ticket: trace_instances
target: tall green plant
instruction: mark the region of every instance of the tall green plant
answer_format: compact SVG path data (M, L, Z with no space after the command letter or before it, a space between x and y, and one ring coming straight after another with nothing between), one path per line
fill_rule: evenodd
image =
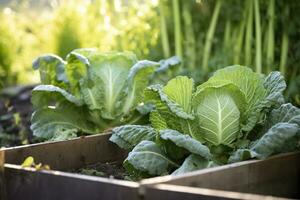
M260 10L259 0L255 0L253 1L254 3L255 21L255 38L256 46L255 53L256 51L255 58L255 64L257 74L262 72L262 57L261 59L262 54L261 50L262 46L261 35L262 35L261 30Z
M287 66L287 59L289 44L288 29L288 25L286 24L283 25L284 28L282 36L281 48L280 63L279 67L281 72L284 76L286 76ZM287 19L289 14L289 7L287 4L284 9L284 15L285 15ZM284 22L287 23L289 22Z
M267 47L266 64L267 68L267 72L270 72L274 63L274 53L275 49L274 48L275 44L274 31L275 11L275 2L274 0L270 0L269 2L268 9L268 22L267 39L266 37L267 42L266 49Z
M246 31L245 42L245 64L248 66L252 66L252 50L253 32L253 5L252 0L248 0L247 10L248 8L247 19Z
M209 61L212 44L215 31L219 15L223 0L217 0L214 9L212 17L207 34L206 35L206 39L204 48L203 52L203 56L202 67L205 72L208 72L208 61Z
M182 58L183 55L182 50L182 35L181 26L180 13L180 9L179 0L174 0L172 1L173 11L174 25L175 43L175 53L178 57Z
M165 10L164 1L160 1L159 4L160 20L161 36L161 40L163 49L164 57L166 58L170 56L170 47L169 43L168 32L166 20Z

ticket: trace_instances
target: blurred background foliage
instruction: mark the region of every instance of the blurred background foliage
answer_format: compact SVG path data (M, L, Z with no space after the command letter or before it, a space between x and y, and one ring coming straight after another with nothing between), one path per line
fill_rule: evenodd
M64 57L73 49L81 47L96 47L103 51L118 51L125 50L134 51L141 58L157 60L174 55L180 56L183 60L181 73L192 76L197 82L204 81L213 70L229 65L236 64L248 65L258 72L268 73L272 70L280 70L285 76L289 83L287 95L295 103L300 104L299 87L300 39L299 41L300 25L299 14L300 2L296 0L244 0L151 0L147 1L141 0L42 0L38 1L30 0L0 0L1 11L0 16L0 75L2 87L12 85L34 83L38 82L38 76L31 68L31 62L37 56L44 53L54 53Z
M63 57L73 49L83 47L96 47L103 51L120 51L125 50L135 52L140 59L159 60L176 54L183 60L180 73L193 77L198 84L205 80L216 69L230 65L239 64L248 66L257 72L268 73L273 70L280 70L284 75L288 84L286 92L286 98L296 105L300 106L300 1L295 0L157 0L40 0L0 0L0 89L11 86L38 83L39 79L38 74L32 70L31 63L38 55L46 53L53 53ZM3 107L9 108L5 103Z

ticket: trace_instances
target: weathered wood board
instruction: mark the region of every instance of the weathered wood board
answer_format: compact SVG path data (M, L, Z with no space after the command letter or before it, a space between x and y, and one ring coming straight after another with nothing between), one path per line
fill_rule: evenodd
M142 181L142 186L146 186L146 197L148 192L153 195L153 188L147 192L147 186L163 183L172 186L186 186L192 189L201 188L230 191L244 193L248 193L264 195L270 195L279 197L294 198L300 198L300 152L296 153L291 153L275 156L262 161L247 161L208 169L197 171L174 177L170 176L160 177Z

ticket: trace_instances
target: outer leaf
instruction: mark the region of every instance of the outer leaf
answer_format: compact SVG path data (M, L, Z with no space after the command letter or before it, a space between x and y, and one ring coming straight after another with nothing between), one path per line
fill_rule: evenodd
M236 151L229 157L228 162L229 163L233 163L242 161L252 159L257 157L259 155L256 152L252 151L249 149L239 149Z
M39 69L41 82L44 84L61 85L63 85L63 83L67 83L68 81L65 74L65 62L59 57L55 55L50 54L46 54L46 55L41 56L34 60L32 65L35 70Z
M282 152L282 149L284 149L286 144L291 138L295 137L300 127L296 124L286 123L287 122L283 123L279 123L270 128L268 132L254 144L251 148L251 150L257 153L259 155L257 157L261 159L267 158L269 156L273 154Z
M159 85L153 85L147 88L146 88L144 92L145 96L145 101L149 103L153 103L155 106L155 110L159 113L160 117L164 120L167 125L168 128L180 131L182 131L181 121L184 120L188 119L192 119L195 117L194 116L183 111L183 109L176 103L175 103L169 99L168 98L162 91L162 87Z
M194 88L194 83L193 79L190 79L184 76L177 76L177 77L169 81L165 87L163 88L163 92L166 94L169 99L176 103L182 108L184 112L189 113L191 113L191 105L192 95Z
M85 114L86 111L80 107L76 107L72 105L68 105L60 109L46 108L41 109L34 112L32 116L31 123L32 121L31 129L34 135L40 137L47 139L50 139L54 137L58 137L60 135L73 135L73 133L81 132L88 133L97 133L97 129L87 120L89 118Z
M286 84L283 76L277 71L273 71L275 72L271 72L265 79L263 84L266 90L266 96L263 103L265 105L263 106L270 107L275 105L279 105L285 102L284 101L283 93L286 88Z
M137 62L131 69L130 69L127 80L128 88L127 95L124 106L123 107L123 113L127 113L132 109L139 103L142 101L143 95L143 90L148 86L150 78L153 74L155 70L155 69L159 64L160 63L145 60Z
M91 67L89 68L92 70L88 73L92 74L91 78L97 91L103 94L103 98L100 100L103 105L101 114L103 118L109 119L113 119L122 113L122 109L120 109L122 103L125 95L125 92L127 76L131 67L137 62L136 58L134 54L128 53L109 53L105 54L95 53L88 57Z
M131 170L131 166L132 167L139 171L145 172L151 175L159 175L166 174L168 173L170 168L173 167L178 167L178 165L172 161L168 159L164 153L161 150L154 142L150 141L143 141L140 143L130 152L128 156L124 162L125 163L124 167L127 169Z
M170 69L170 68L174 68L178 67L181 63L180 58L176 56L172 56L174 57L171 57L167 59L159 61L160 65L160 67L155 71L158 73L164 72Z
M169 119L163 115L170 115L184 119L194 119L194 116L188 113L186 113L180 105L175 102L171 101L166 94L163 93L162 88L160 85L152 85L147 88L146 88L144 92L145 94L145 100L146 102L150 102L154 104L157 111L166 119Z
M188 156L180 167L171 174L174 175L178 175L197 170L199 170L212 167L219 166L212 161L210 161L198 155L192 154L189 156Z
M272 127L274 125L280 122L285 122L298 124L299 127L300 125L300 109L296 107L289 103L285 104L282 104L279 108L275 109L273 109L266 119L263 129L260 131L259 136L261 136L266 133L266 131Z
M153 85L149 87L145 90L145 101L153 103L157 112L158 112L159 120L165 124L164 126L172 129L180 131L185 133L190 134L189 132L185 132L189 129L186 129L187 125L187 121L195 119L191 111L191 102L193 87L193 81L185 77L178 77L170 81L163 89L160 85ZM156 121L152 119L153 122Z
M103 84L103 83L100 78L97 77L93 75L90 75L94 78L92 78L93 82L89 79L85 79L81 80L80 84L81 92L82 99L83 99L86 105L88 105L89 109L92 110L97 110L101 111L103 108L104 107L103 100L105 97L104 91L98 88Z
M154 140L156 135L156 131L152 128L148 126L134 125L126 125L118 127L117 127L112 130L112 136L110 137L110 141L115 143L120 147L126 149L131 149L143 140L153 141Z
M173 56L173 57L163 60L159 61L160 67L156 69L154 77L152 81L152 83L157 83L164 84L168 81L173 77L178 74L179 69L181 62L181 61L177 56Z
M150 113L150 119L151 125L154 129L158 131L160 130L167 129L168 127L166 121L161 116L158 111L155 110Z
M72 103L77 106L79 106L84 105L82 101L66 91L58 87L51 85L40 85L36 87L35 87L32 92L32 96L31 101L34 107L37 108L47 107L59 103L67 102Z
M202 144L198 141L192 138L188 135L183 134L177 131L169 129L165 129L167 130L163 130L159 131L159 134L162 139L171 141L179 147L181 147L185 149L194 154L195 154L199 155L207 159L210 159L211 157L210 151L209 151L208 147Z
M70 88L73 93L78 96L79 96L80 86L80 81L83 79L87 78L88 73L88 69L90 65L90 64L87 58L80 54L75 52L71 52L71 53L67 55L66 74L68 78L71 88Z

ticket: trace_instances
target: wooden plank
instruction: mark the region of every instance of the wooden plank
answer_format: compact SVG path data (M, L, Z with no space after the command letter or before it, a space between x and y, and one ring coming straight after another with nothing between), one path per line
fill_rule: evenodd
M8 195L8 200L41 200L39 199L48 200L58 199L71 200L81 200L85 199L94 200L106 199L117 200L123 200L127 199L138 200L140 197L138 191L139 183L125 181L115 180L104 178L73 174L56 171L37 171L31 168L24 169L17 165L5 164L5 172Z
M0 194L1 200L5 200L7 199L6 190L5 178L4 174L5 154L5 150L4 152L1 148L0 150Z
M287 200L284 198L277 198L275 197L258 195L242 193L224 191L220 190L207 189L203 188L195 188L183 186L171 185L163 184L160 184L147 187L144 200L155 200L159 199L170 200L182 200L180 199L189 200L208 200L206 199L215 200L271 200L269 199L276 200Z
M261 161L249 161L202 170L175 177L173 176L159 177L142 181L142 185L145 186L160 183L185 186L206 188L230 191L251 193L256 194L269 195L292 198L300 198L300 152L295 153L291 153L275 156L269 159Z
M99 134L91 136L82 137L66 141L52 142L48 142L36 144L15 147L6 149L6 163L15 164L19 165L23 162L25 158L29 156L33 156L36 162L50 165L51 169L60 170L65 170L76 169L87 165L96 163L101 162L122 161L127 154L127 152L119 148L113 143L108 140L111 135L112 134L107 133L103 134Z

